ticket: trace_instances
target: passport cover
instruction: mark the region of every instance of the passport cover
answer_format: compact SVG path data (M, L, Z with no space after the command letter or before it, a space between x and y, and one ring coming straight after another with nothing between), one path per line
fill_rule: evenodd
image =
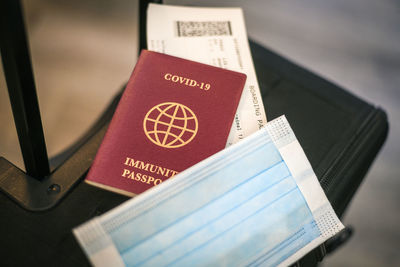
M151 51L143 50L139 58L110 124L90 170L85 181L93 185L129 196L134 196L164 181L200 161L223 149L227 140L246 79L246 74L231 71Z

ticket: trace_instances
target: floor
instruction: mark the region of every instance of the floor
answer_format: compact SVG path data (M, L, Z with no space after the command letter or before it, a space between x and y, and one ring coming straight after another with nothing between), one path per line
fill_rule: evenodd
M324 260L323 266L400 266L400 232L397 228L400 224L400 179L398 179L400 150L400 125L394 121L400 117L400 3L394 0L341 0L321 1L317 0L221 1L182 1L165 1L176 4L196 4L206 6L243 6L249 36L269 48L345 88L367 101L385 109L389 115L390 132L386 143L355 197L344 219L344 224L355 226L355 233L350 242ZM82 134L128 78L137 58L137 1L119 0L110 5L108 0L87 1L43 0L30 1L24 0L24 6L30 41L31 53L49 156L60 152ZM0 155L22 168L23 166L3 75L0 68Z

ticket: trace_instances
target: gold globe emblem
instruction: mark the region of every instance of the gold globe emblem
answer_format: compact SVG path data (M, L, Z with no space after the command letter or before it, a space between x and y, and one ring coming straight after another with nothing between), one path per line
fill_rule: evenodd
M143 124L144 132L151 142L159 146L166 148L176 148L184 146L193 140L197 133L198 129L198 121L193 111L186 106L175 102L166 102L155 106L148 111L144 119Z

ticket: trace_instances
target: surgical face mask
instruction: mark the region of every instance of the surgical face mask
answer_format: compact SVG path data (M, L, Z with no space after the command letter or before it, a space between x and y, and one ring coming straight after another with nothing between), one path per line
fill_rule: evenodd
M305 155L285 117L281 117L269 123L261 130L240 142L216 154L181 173L174 178L142 194L105 214L90 221L74 230L75 235L92 263L96 266L235 266L260 265L265 266L288 265L294 262L343 228L326 197Z

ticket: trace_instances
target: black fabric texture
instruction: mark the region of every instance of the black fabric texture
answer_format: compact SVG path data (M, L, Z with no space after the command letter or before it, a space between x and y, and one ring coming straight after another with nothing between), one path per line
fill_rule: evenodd
M254 43L251 43L252 54L267 114L268 121L285 114L306 154L321 184L338 215L341 216L361 182L386 137L388 127L386 115L383 111L365 102L327 81L301 68L270 51ZM127 200L128 198L87 185L83 180L55 207L50 210L42 212L30 212L21 208L4 194L0 192L0 266L86 266L90 265L71 232L73 228ZM311 253L301 262L301 266L313 266L319 259Z

